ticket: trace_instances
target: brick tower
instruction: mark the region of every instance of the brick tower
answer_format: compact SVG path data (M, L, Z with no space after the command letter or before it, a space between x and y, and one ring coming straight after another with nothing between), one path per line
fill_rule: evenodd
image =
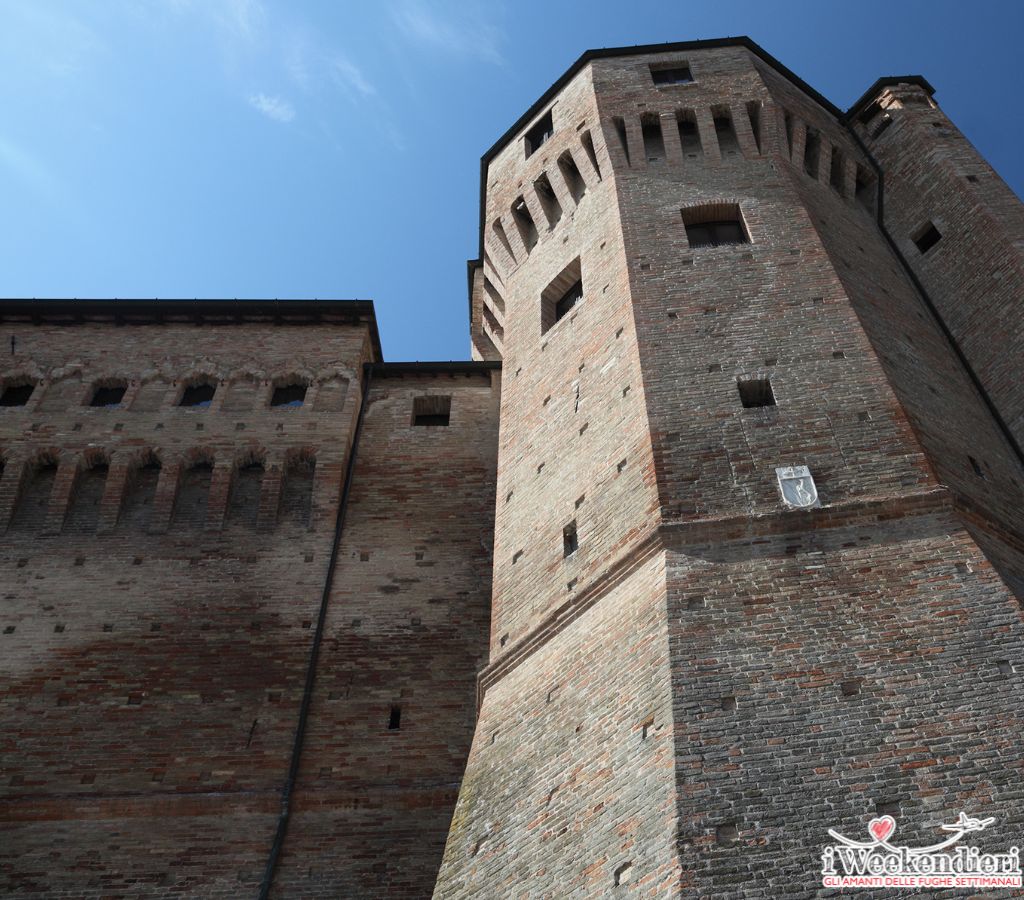
M1021 478L1022 210L1016 198L939 111L921 77L883 78L845 115L753 43L743 38L587 52L482 159L481 257L469 267L475 355L503 359L490 658L479 679L479 718L434 897L812 896L821 890L820 855L829 828L858 834L877 813L893 814L906 844L926 844L961 811L995 817L999 834L977 834L976 847L1007 847L1024 820L1020 788L1024 634L1018 597L1024 575Z

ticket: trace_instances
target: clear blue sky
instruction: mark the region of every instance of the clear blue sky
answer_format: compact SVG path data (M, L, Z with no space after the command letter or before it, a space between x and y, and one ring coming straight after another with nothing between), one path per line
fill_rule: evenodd
M747 34L841 107L847 107L880 75L922 73L935 85L939 103L1019 194L1024 186L1024 99L1020 64L1024 5L1014 0L849 3L633 0L442 2L413 0L0 0L0 297L274 297L369 298L375 300L386 359L464 359L468 353L465 262L477 249L479 155L587 48Z

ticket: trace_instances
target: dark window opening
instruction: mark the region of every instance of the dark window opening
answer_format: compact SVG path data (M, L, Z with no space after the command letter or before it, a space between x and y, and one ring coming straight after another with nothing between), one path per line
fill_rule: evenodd
M912 238L920 253L924 254L934 246L941 240L941 234L937 229L933 223L929 222Z
M596 151L590 131L589 130L582 133L581 138L581 142L595 172L600 180L602 177L596 154Z
M547 141L553 136L553 125L551 111L549 110L546 114L539 119L526 133L524 138L525 150L525 156L528 158Z
M583 291L580 259L576 258L543 291L541 297L541 332L544 333L563 317L583 299Z
M770 380L771 379L752 379L738 382L737 386L743 408L775 407L776 403Z
M536 244L539 236L532 216L523 197L519 196L513 203L511 209L511 214L526 250L530 252Z
M787 152L790 157L792 156L793 141L793 122L791 114L789 112L785 112L784 117L784 126L786 141Z
M749 242L749 237L742 221L738 204L732 203L718 203L682 210L682 216L690 248L710 247Z
M657 115L647 114L641 118L641 126L645 155L648 162L659 162L665 158L665 148L660 119Z
M680 65L675 67L663 68L658 68L652 67L651 72L653 83L659 85L690 84L694 81L690 69L688 65Z
M749 120L755 143L758 153L762 152L761 123L761 103L758 101L750 101L746 105Z
M215 385L207 382L186 386L178 405L183 407L204 408L209 407L213 399L216 390Z
M813 178L818 178L821 145L820 138L817 132L808 129L806 135L803 166L806 173Z
M875 194L875 184L873 176L862 167L858 165L856 174L855 185L855 198L866 211L874 212Z
M401 722L401 707L396 705L391 707L388 722L388 730L399 730Z
M844 182L844 160L841 152L838 148L834 147L832 149L830 165L830 185L838 192L842 195Z
M871 135L872 139L876 139L888 129L893 123L893 117L886 112L882 117L879 123L873 131Z
M12 384L4 386L2 393L0 393L0 407L10 407L25 406L28 402L34 390L34 384Z
M414 398L413 411L413 426L448 426L450 422L451 396L426 395Z
M731 845L737 843L739 839L738 827L736 823L725 823L716 827L716 840L719 845Z
M618 138L625 157L626 164L631 166L629 147L625 122L623 118L619 117L612 118L612 123Z
M126 392L126 386L101 387L96 388L90 401L90 407L109 408L119 408Z
M739 145L731 115L726 111L715 111L713 121L721 155L735 155L739 150Z
M586 184L570 152L566 151L558 158L558 167L574 201L578 204L586 192Z
M563 557L567 558L575 553L578 549L579 545L576 520L574 520L563 528Z
M548 222L549 227L553 228L560 220L562 215L562 208L548 178L547 174L542 174L534 183L534 188ZM487 283L485 279L485 288Z
M692 110L685 110L677 113L677 120L681 147L684 157L695 157L704 154L695 115Z
M275 387L271 400L271 407L286 407L295 408L303 406L307 390L307 386L302 383L294 383Z

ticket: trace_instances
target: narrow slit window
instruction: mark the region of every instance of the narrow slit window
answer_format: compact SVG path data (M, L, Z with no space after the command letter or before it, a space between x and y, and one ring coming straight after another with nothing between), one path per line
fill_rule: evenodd
M5 385L0 393L0 407L17 407L26 405L31 397L34 390L34 384L28 383L12 384Z
M178 406L196 408L206 408L211 405L216 389L212 383L206 382L202 382L186 386Z
M553 136L553 123L550 109L526 133L524 139L526 159L528 158Z
M695 158L703 155L702 144L694 112L690 110L684 110L677 113L677 119L681 148L685 158Z
M821 146L820 138L817 132L808 128L806 134L803 165L806 173L811 177L816 179L818 177Z
M665 150L660 118L655 114L645 114L641 120L641 124L645 155L648 162L660 162L664 160Z
M830 184L841 196L844 192L844 172L845 168L843 155L837 147L833 146L831 155L830 166Z
M937 244L941 239L941 234L932 222L929 221L920 229L913 238L914 243L921 254L925 253Z
M582 133L581 138L581 142L592 166L599 180L602 176L598 162L596 152L591 133L589 130Z
M627 166L631 165L629 147L625 122L623 118L619 117L613 117L612 122L621 147L624 154Z
M122 385L115 385L113 386L100 386L95 389L90 400L89 406L99 408L119 408L123 400L126 390L126 386Z
M271 400L271 407L297 408L304 405L307 387L304 383L296 382L275 387Z
M526 250L530 252L538 241L538 233L535 223L523 196L519 196L513 203L511 209L511 214Z
M562 208L546 173L540 176L534 183L534 189L546 218L548 222L549 228L553 228L560 221L562 214ZM487 283L485 280L485 288Z
M576 521L574 520L563 528L563 557L567 558L573 555L578 549L579 545L577 527Z
M427 395L414 398L413 411L413 426L448 426L450 422L451 396Z
M395 705L390 708L388 723L388 730L400 730L401 722L401 706Z
M875 192L874 179L864 167L858 165L856 170L855 187L855 199L863 208L869 212L874 212L875 196Z
M558 158L558 167L574 201L578 204L586 193L586 184L570 152L566 151Z
M685 84L693 83L694 80L690 69L687 64L680 64L670 67L651 67L651 75L654 84L659 86Z
M721 155L737 155L739 151L739 145L730 111L720 108L713 111L713 121Z
M543 291L541 297L541 334L545 333L557 322L566 316L583 298L583 284L581 272L580 260L577 256Z
M770 379L751 379L737 382L737 386L743 408L758 408L775 406L776 402Z
M758 153L762 153L761 120L761 105L760 101L749 101L746 106L749 121L752 133Z
M712 247L749 242L749 238L737 203L719 203L682 210L682 216L690 248Z
M788 112L784 112L784 127L786 142L787 154L791 157L792 155L793 141L793 122L791 114Z

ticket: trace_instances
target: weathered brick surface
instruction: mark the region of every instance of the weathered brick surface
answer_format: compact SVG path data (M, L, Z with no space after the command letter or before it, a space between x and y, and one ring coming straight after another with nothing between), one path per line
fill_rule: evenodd
M528 160L518 136L488 159L484 259L471 302L502 326L497 338L476 323L481 355L500 350L508 373L502 410L491 661L481 677L482 710L435 896L817 896L819 857L829 826L856 832L882 803L897 803L909 842L923 842L964 807L991 810L1001 825L978 846L1008 847L1022 820L1019 774L1024 762L1013 737L1023 715L1015 680L997 664L1024 656L1020 605L1009 588L1021 585L1021 463L875 222L871 162L834 112L742 46L593 59L552 101L555 136ZM576 141L576 123L601 136L602 182L584 197L568 232L564 218L530 248L511 235L513 261L494 242L493 222L532 184L542 166ZM607 417L593 416L584 446L555 412L541 419L535 401L564 392L579 347L606 354L607 310L628 312L622 351L638 406L624 406L609 433ZM750 243L712 248L690 247L680 212L704 204L738 205ZM600 452L633 433L644 449L644 503L609 502ZM579 252L586 300L545 336L537 326L541 290ZM641 709L655 706L673 744L673 784L644 768L634 744ZM581 724L599 723L600 766L585 736L549 714L548 687L574 675L584 667L587 689L572 695ZM774 468L809 465L824 508L808 512L781 509ZM768 377L778 405L744 410L736 382ZM656 88L649 66L687 62L694 83ZM560 820L550 811L544 783L579 785ZM525 449L556 460L557 481L541 490ZM581 548L563 563L560 526L576 517ZM671 717L664 708L664 658L643 641L667 635ZM520 497L526 475L530 516L503 510L507 487ZM698 126L701 148L675 127L679 115ZM657 695L629 681L643 664ZM656 815L673 795L678 818L671 825ZM555 591L569 571L578 579L559 605ZM739 840L723 846L717 829L733 824ZM569 495L587 496L574 517L565 511ZM617 886L616 873L628 862L629 882ZM714 125L727 113L735 133ZM601 266L596 292L586 274Z
M881 86L875 99L894 124L846 123L828 103L741 41L599 55L576 71L518 133L486 158L482 258L470 273L472 357L494 363L363 367L377 356L372 313L356 304L337 321L292 322L279 311L128 325L98 316L2 320L15 342L0 379L40 384L26 407L0 409L3 685L0 689L0 889L49 896L253 896L277 822L355 432L361 425L287 831L271 894L307 897L809 897L823 895L816 871L828 827L856 833L881 805L897 805L901 836L923 843L962 810L998 820L974 845L1005 850L1024 823L1021 674L1024 669L1024 469L986 400L1018 432L1022 208L916 82ZM741 211L748 243L691 247L683 220L701 205ZM823 506L793 511L780 504L774 469L809 465ZM451 398L450 424L414 425L416 398ZM302 409L269 409L273 387L299 379L311 385ZM219 386L208 410L178 409L181 391L207 377ZM738 382L770 378L775 406L743 408ZM687 63L694 82L656 87L650 66ZM88 408L93 388L127 385L123 410ZM529 155L522 134L550 111L554 134ZM579 276L584 299L555 322L554 299ZM943 240L922 256L911 239L930 218ZM931 309L898 254L927 288ZM886 177L879 197L872 153Z

